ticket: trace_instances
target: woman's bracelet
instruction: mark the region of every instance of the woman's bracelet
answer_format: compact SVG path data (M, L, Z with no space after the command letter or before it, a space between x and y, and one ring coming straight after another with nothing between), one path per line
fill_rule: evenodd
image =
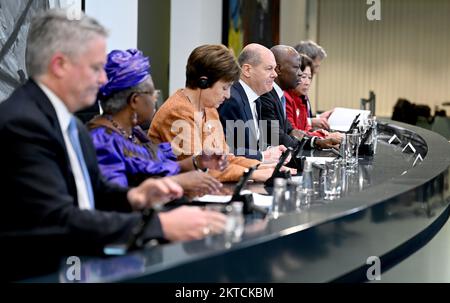
M203 169L200 168L197 162L197 156L199 155L194 155L192 158L193 165L195 170L199 170L205 172L209 171L208 170L207 168Z

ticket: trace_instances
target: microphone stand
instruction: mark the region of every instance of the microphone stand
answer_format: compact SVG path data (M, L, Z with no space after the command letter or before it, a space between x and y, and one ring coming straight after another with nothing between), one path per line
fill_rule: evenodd
M251 214L255 212L262 214L264 217L268 212L264 209L255 205L254 202L252 193L241 195L241 191L245 185L248 181L253 172L258 168L259 164L253 167L252 167L244 172L244 174L239 181L231 198L231 200L227 204L237 201L239 202L243 202L243 213L246 215Z
M245 171L243 175L238 182L236 186L232 196L229 202L222 203L218 202L198 201L192 201L186 204L187 205L199 206L212 205L214 204L223 206L225 205L229 205L233 202L243 202L243 213L246 215L251 214L256 212L265 216L267 213L266 209L256 206L254 203L252 194L241 194L242 190L248 181L254 171L258 168L259 164L258 165L251 167Z
M360 116L360 114L357 114L354 119L349 129L346 133L352 133L354 128L356 128L359 123L359 120L358 120Z
M306 143L308 142L309 137L304 137L298 144L294 151L292 153L292 158L296 167L297 171L297 174L301 173L303 170L304 163L305 157L301 155L302 152Z
M138 225L133 228L132 233L126 244L117 244L109 245L104 248L104 253L107 255L124 255L131 251L143 248L145 243L142 237L150 221L156 212L157 212L161 209L162 205L155 205L155 206L143 210L141 220Z
M291 177L290 172L282 171L281 172L281 168L291 152L292 152L292 148L289 148L285 151L284 151L279 160L277 164L271 177L264 182L264 186L267 187L273 187L273 183L275 178L281 178L288 179Z
M150 221L153 216L157 211L153 206L152 208L148 208L143 210L142 212L142 216L141 221L133 230L132 234L128 241L126 246L128 252L134 250L142 248L144 245L144 240L142 239L142 235L143 235Z

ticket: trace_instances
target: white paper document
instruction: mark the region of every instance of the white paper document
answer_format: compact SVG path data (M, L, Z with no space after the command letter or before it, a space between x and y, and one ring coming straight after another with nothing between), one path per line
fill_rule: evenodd
M271 208L272 206L273 200L273 196L269 195L260 195L262 194L253 193L253 196L254 204L259 207L266 208Z
M298 183L301 183L303 178L303 176L292 176L291 179L291 181Z
M361 110L349 108L336 107L333 112L330 116L328 120L331 130L340 131L345 132L349 130L352 123L357 115L360 114L359 119L360 123L368 118L370 114L370 110Z
M228 203L231 199L231 195L205 195L201 197L197 197L193 200L197 201L204 202L225 203Z
M232 196L230 195L203 195L205 196L195 198L194 200L196 201L207 202L222 203L226 203L230 202ZM253 197L254 204L257 206L267 208L272 206L272 204L273 196L263 195L255 193L252 193ZM247 190L240 192L243 194L249 193L251 192Z
M332 157L306 157L306 161L319 164L325 164L326 162L330 162L334 160L336 158Z

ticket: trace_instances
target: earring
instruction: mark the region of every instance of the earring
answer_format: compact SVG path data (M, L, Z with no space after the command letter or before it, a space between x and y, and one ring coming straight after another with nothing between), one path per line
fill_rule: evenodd
M133 112L132 117L132 123L135 127L138 123L138 117L137 112Z

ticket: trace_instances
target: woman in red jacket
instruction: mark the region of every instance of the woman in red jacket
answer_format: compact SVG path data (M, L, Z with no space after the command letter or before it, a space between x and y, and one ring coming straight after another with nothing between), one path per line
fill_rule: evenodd
M323 138L331 137L340 140L342 136L338 133L329 133L328 131L321 129L313 129L308 119L308 102L307 102L309 90L314 72L313 61L305 55L300 54L300 59L301 63L300 65L302 73L301 78L301 83L293 90L285 92L286 102L286 114L288 119L294 128L305 131L308 136L313 136Z

